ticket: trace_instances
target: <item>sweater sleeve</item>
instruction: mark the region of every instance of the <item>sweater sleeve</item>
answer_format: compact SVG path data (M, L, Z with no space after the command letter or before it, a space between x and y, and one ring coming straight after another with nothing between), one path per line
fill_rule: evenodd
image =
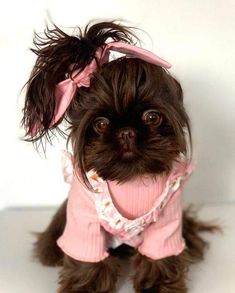
M87 188L85 188L78 177L74 173L71 183L71 188L69 192L67 208L66 226L62 235L57 242L58 246L62 249L64 253L76 260L88 262L99 262L108 256L106 245L106 234L99 221L92 195Z
M140 253L147 256L152 259L160 259L171 256L180 254L184 250L185 246L184 240L182 236L182 218L181 195L181 190L178 190L173 197L166 206L155 222L150 225L143 233L143 241L138 248Z
M185 242L182 235L182 188L192 172L194 166L191 164L177 164L174 169L172 173L170 174L169 179L172 183L176 178L181 178L180 184L177 188L170 200L157 218L155 222L150 225L143 233L143 241L138 248L140 253L149 257L153 259L160 259L171 256L180 254L184 250L185 246Z

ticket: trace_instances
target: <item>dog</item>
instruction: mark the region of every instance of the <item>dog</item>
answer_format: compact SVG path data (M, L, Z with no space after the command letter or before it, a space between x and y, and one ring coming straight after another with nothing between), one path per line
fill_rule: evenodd
M133 285L135 292L182 293L187 292L186 276L189 265L202 259L207 243L198 233L202 231L212 231L215 227L197 220L195 215L189 211L182 211L181 196L183 186L193 171L190 121L184 106L182 86L169 72L170 64L154 54L135 45L137 39L132 29L113 21L89 24L76 35L70 36L54 25L53 29L46 28L44 38L36 34L34 40L35 48L31 49L38 57L27 84L25 104L23 111L22 124L26 130L25 140L36 143L45 139L50 140L50 133L58 133L61 122L66 120L69 125L67 140L71 143L73 154L65 152L63 169L66 182L71 185L68 198L57 211L47 229L38 235L34 247L34 255L44 265L62 267L59 276L59 293L91 292L96 293L115 292L115 286L124 259L128 259L133 265ZM110 51L115 51L125 55L110 61Z

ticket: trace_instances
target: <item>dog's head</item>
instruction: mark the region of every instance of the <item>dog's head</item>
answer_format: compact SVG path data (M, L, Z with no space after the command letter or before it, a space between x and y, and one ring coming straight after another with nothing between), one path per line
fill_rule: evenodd
M179 82L160 66L154 65L140 59L122 57L99 67L93 74L90 81L90 88L82 87L76 93L64 116L70 124L69 139L71 139L75 160L82 172L84 180L87 184L86 172L94 168L99 176L106 180L116 180L120 182L126 181L136 176L144 174L160 174L171 170L173 162L182 156L187 157L189 152L191 139L189 121L183 103L183 94ZM32 128L36 121L40 121L43 126L41 133L34 140L42 137L51 127L51 122L55 106L53 95L56 83L63 79L61 70L65 73L71 64L75 64L75 58L64 61L61 57L69 45L69 35L64 38L64 44L59 44L59 40L54 46L41 48L36 67L28 83L23 122L27 129ZM126 28L120 27L112 27L113 23L106 24L106 29L111 27L116 37L131 39L126 37ZM91 55L100 43L95 46L90 45ZM57 48L57 62L52 53L56 53ZM88 55L87 64L92 59ZM97 36L99 32L94 32L94 25L93 32ZM102 35L100 32L99 41ZM59 49L59 45L64 47ZM46 56L48 66L46 66Z
M149 64L138 59L131 59L123 58L108 63L95 74L91 81L91 86L80 90L68 112L68 116L72 126L70 136L73 144L73 148L76 159L87 170L94 169L103 179L125 181L136 175L148 173L158 174L170 170L173 162L182 154L187 154L186 130L189 130L188 118L183 106L182 91L178 82L159 66Z

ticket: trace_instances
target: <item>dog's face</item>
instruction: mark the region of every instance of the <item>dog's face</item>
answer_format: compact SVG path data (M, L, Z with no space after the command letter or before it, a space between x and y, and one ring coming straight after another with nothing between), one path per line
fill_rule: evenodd
M187 155L186 133L190 132L188 118L183 106L182 90L178 82L162 68L137 59L130 59L124 58L108 63L96 73L91 81L91 87L80 90L75 102L68 111L68 116L71 121L72 127L71 136L75 157L83 172L93 169L105 180L116 180L123 182L142 174L157 174L170 171L173 161L182 154Z

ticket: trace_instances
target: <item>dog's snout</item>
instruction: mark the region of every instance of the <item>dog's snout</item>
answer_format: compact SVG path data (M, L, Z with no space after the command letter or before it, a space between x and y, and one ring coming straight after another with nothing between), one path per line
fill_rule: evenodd
M121 129L118 134L118 136L120 139L127 140L135 138L136 134L135 130L131 128L124 128L126 129Z

